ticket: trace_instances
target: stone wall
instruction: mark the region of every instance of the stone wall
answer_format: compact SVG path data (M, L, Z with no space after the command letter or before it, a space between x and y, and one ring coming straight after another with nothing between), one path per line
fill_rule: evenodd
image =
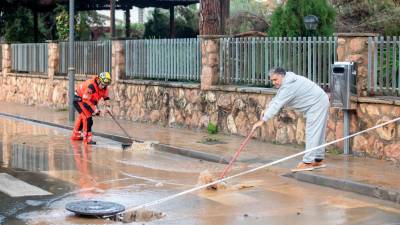
M0 101L11 102L29 105L47 106L52 108L61 109L67 108L68 100L68 80L64 77L59 77L51 79L44 75L37 75L17 74L9 73L7 76L0 78L0 83L2 90L0 93ZM81 82L88 78L84 77L77 77L76 87Z
M67 101L67 90L68 82L65 80L52 80L42 76L25 76L21 75L17 76L10 74L6 77L0 79L0 83L2 90L0 94L0 101L12 102L30 105L36 105L47 106L55 108L62 108L66 107Z
M392 123L364 134L354 137L353 151L358 155L366 155L377 158L395 161L400 161L400 127L399 123ZM357 125L358 130L363 130L388 121L400 116L400 101L390 101L380 100L382 101L360 103L357 112Z

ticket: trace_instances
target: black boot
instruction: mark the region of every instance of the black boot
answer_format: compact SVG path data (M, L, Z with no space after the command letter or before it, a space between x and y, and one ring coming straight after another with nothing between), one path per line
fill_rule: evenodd
M85 143L91 145L96 145L96 142L92 140L92 134L91 132L87 132L87 133L84 138Z
M96 141L91 140L89 141L85 142L90 145L96 145Z

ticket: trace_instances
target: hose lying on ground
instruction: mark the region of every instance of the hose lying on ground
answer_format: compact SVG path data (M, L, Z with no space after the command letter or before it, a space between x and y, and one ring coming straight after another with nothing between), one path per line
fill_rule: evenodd
M220 183L241 176L254 172L259 170L288 160L299 156L317 149L345 140L358 135L392 123L399 121L400 117L395 119L379 124L375 126L356 133L350 135L324 144L310 149L307 149L301 152L282 158L266 164L260 166L225 178L216 180L210 183L200 185L195 187L166 197L150 202L133 207L127 209L124 213L141 209L151 206L157 205L176 198L183 195ZM120 214L123 215L123 213Z

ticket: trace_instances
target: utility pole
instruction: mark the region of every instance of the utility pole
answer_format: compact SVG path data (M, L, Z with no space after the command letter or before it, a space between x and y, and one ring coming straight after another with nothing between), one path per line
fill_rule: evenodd
M72 125L75 119L75 115L73 103L74 98L75 86L75 78L74 57L74 13L75 9L74 6L74 0L69 0L69 41L68 45L69 45L68 76L69 81L68 92L69 103L68 107L69 111L69 121Z
M110 23L111 33L111 37L114 38L115 36L115 32L116 34L115 29L115 0L110 0Z

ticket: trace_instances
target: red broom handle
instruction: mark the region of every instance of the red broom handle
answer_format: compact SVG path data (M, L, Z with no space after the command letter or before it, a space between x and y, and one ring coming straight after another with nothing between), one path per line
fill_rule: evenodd
M225 168L223 172L221 174L219 178L220 179L224 178L224 177L228 172L231 168L234 162L239 155L240 153L246 145L250 139L252 135L254 132L254 130L252 130L246 138L241 144L239 148L236 152L235 154L229 163Z

